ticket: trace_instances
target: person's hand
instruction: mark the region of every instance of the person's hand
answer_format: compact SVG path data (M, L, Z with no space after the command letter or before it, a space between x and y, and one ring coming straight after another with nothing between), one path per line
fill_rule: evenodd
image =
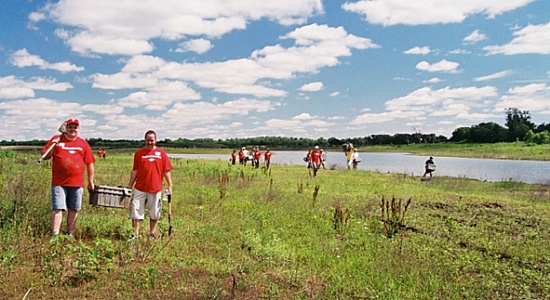
M89 192L93 192L95 189L95 185L93 183L89 183L88 186L88 190Z

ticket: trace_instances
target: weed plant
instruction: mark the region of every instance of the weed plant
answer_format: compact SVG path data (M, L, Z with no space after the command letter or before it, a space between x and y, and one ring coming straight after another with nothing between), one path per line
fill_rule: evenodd
M273 165L269 170L227 165L227 161L173 159L172 233L169 237L166 206L159 224L160 238L150 241L145 235L135 242L127 242L132 231L127 209L90 206L85 193L74 239L63 236L51 239L49 226L51 165L47 162L37 165L35 156L15 152L0 156L0 277L0 299L344 299L545 299L550 293L550 236L550 191L548 187L511 182L491 183L458 178L436 177L429 181L401 174L385 174L348 170L320 170L317 177L311 177L306 167ZM108 159L96 161L96 184L114 186L127 184L132 162L131 153L110 154Z

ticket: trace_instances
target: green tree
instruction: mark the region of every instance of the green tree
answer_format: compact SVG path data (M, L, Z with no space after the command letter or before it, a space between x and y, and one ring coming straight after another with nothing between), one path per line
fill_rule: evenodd
M506 129L500 125L496 123L492 122L482 123L475 125L470 128L468 141L474 143L495 143L504 141L506 138Z
M452 136L450 140L453 142L466 142L469 140L470 128L471 127L459 127L453 131Z
M506 124L505 124L508 129L508 141L511 142L518 140L523 141L527 132L534 129L535 125L530 121L531 117L528 111L521 111L516 108L507 108L506 111Z

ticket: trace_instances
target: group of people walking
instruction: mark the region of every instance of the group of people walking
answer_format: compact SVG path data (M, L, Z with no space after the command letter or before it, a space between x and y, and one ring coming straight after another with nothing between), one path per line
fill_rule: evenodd
M81 208L84 184L84 173L87 173L88 191L93 192L95 188L94 182L95 170L94 166L95 158L87 141L79 137L80 123L78 119L68 119L64 124L64 129L61 135L56 135L51 138L41 151L42 157L46 159L52 159L52 176L51 185L52 201L51 224L52 236L59 235L63 212L67 210L67 234L71 237L74 233L78 212ZM160 148L156 146L157 138L155 131L150 130L145 133L145 146L139 149L134 153L132 170L127 188L134 189L129 211L130 218L134 229L133 239L139 238L140 223L145 219L145 210L147 207L150 223L149 236L155 238L157 230L157 223L161 216L163 190L170 195L172 194L171 163L166 152ZM248 161L252 161L252 167L259 168L262 153L259 147L254 148L249 154L245 146L237 152L234 150L231 156L231 163L235 166L237 158L240 165L246 166ZM313 150L309 151L304 159L308 164L308 168L313 169L314 178L320 168L325 169L326 153L316 145ZM348 169L356 169L361 160L357 150L350 142L343 145ZM423 176L431 175L436 170L432 156L425 163L425 172ZM268 147L263 155L265 167L270 167L272 153ZM163 188L163 178L167 183L166 189ZM98 156L104 158L105 154L100 152Z
M304 161L306 161L308 165L308 168L313 170L313 176L316 177L318 170L321 168L325 169L326 154L323 149L320 149L319 146L315 146L313 150L308 151L308 152L304 158Z
M262 157L262 153L259 146L254 148L251 150L250 154L246 148L247 147L242 147L239 151L233 150L230 160L232 165L236 165L237 158L240 165L246 166L249 160L254 168L259 168ZM263 155L264 164L267 169L270 168L272 153L268 147Z

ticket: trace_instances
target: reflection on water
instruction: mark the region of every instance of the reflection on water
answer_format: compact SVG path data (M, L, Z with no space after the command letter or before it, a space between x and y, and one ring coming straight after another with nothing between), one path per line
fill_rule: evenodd
M434 161L437 166L434 176L442 176L463 177L491 181L518 181L528 183L550 183L550 162L540 161L482 159L468 158L434 157ZM363 160L359 165L359 170L368 170L383 173L396 173L420 176L424 173L424 163L428 157L410 155L405 153L360 153ZM302 158L306 155L306 151L273 151L272 163L283 165L306 165ZM230 150L226 155L220 154L169 154L170 157L179 158L202 159L216 159L226 161L230 158ZM346 160L343 152L327 152L327 167L345 168Z

